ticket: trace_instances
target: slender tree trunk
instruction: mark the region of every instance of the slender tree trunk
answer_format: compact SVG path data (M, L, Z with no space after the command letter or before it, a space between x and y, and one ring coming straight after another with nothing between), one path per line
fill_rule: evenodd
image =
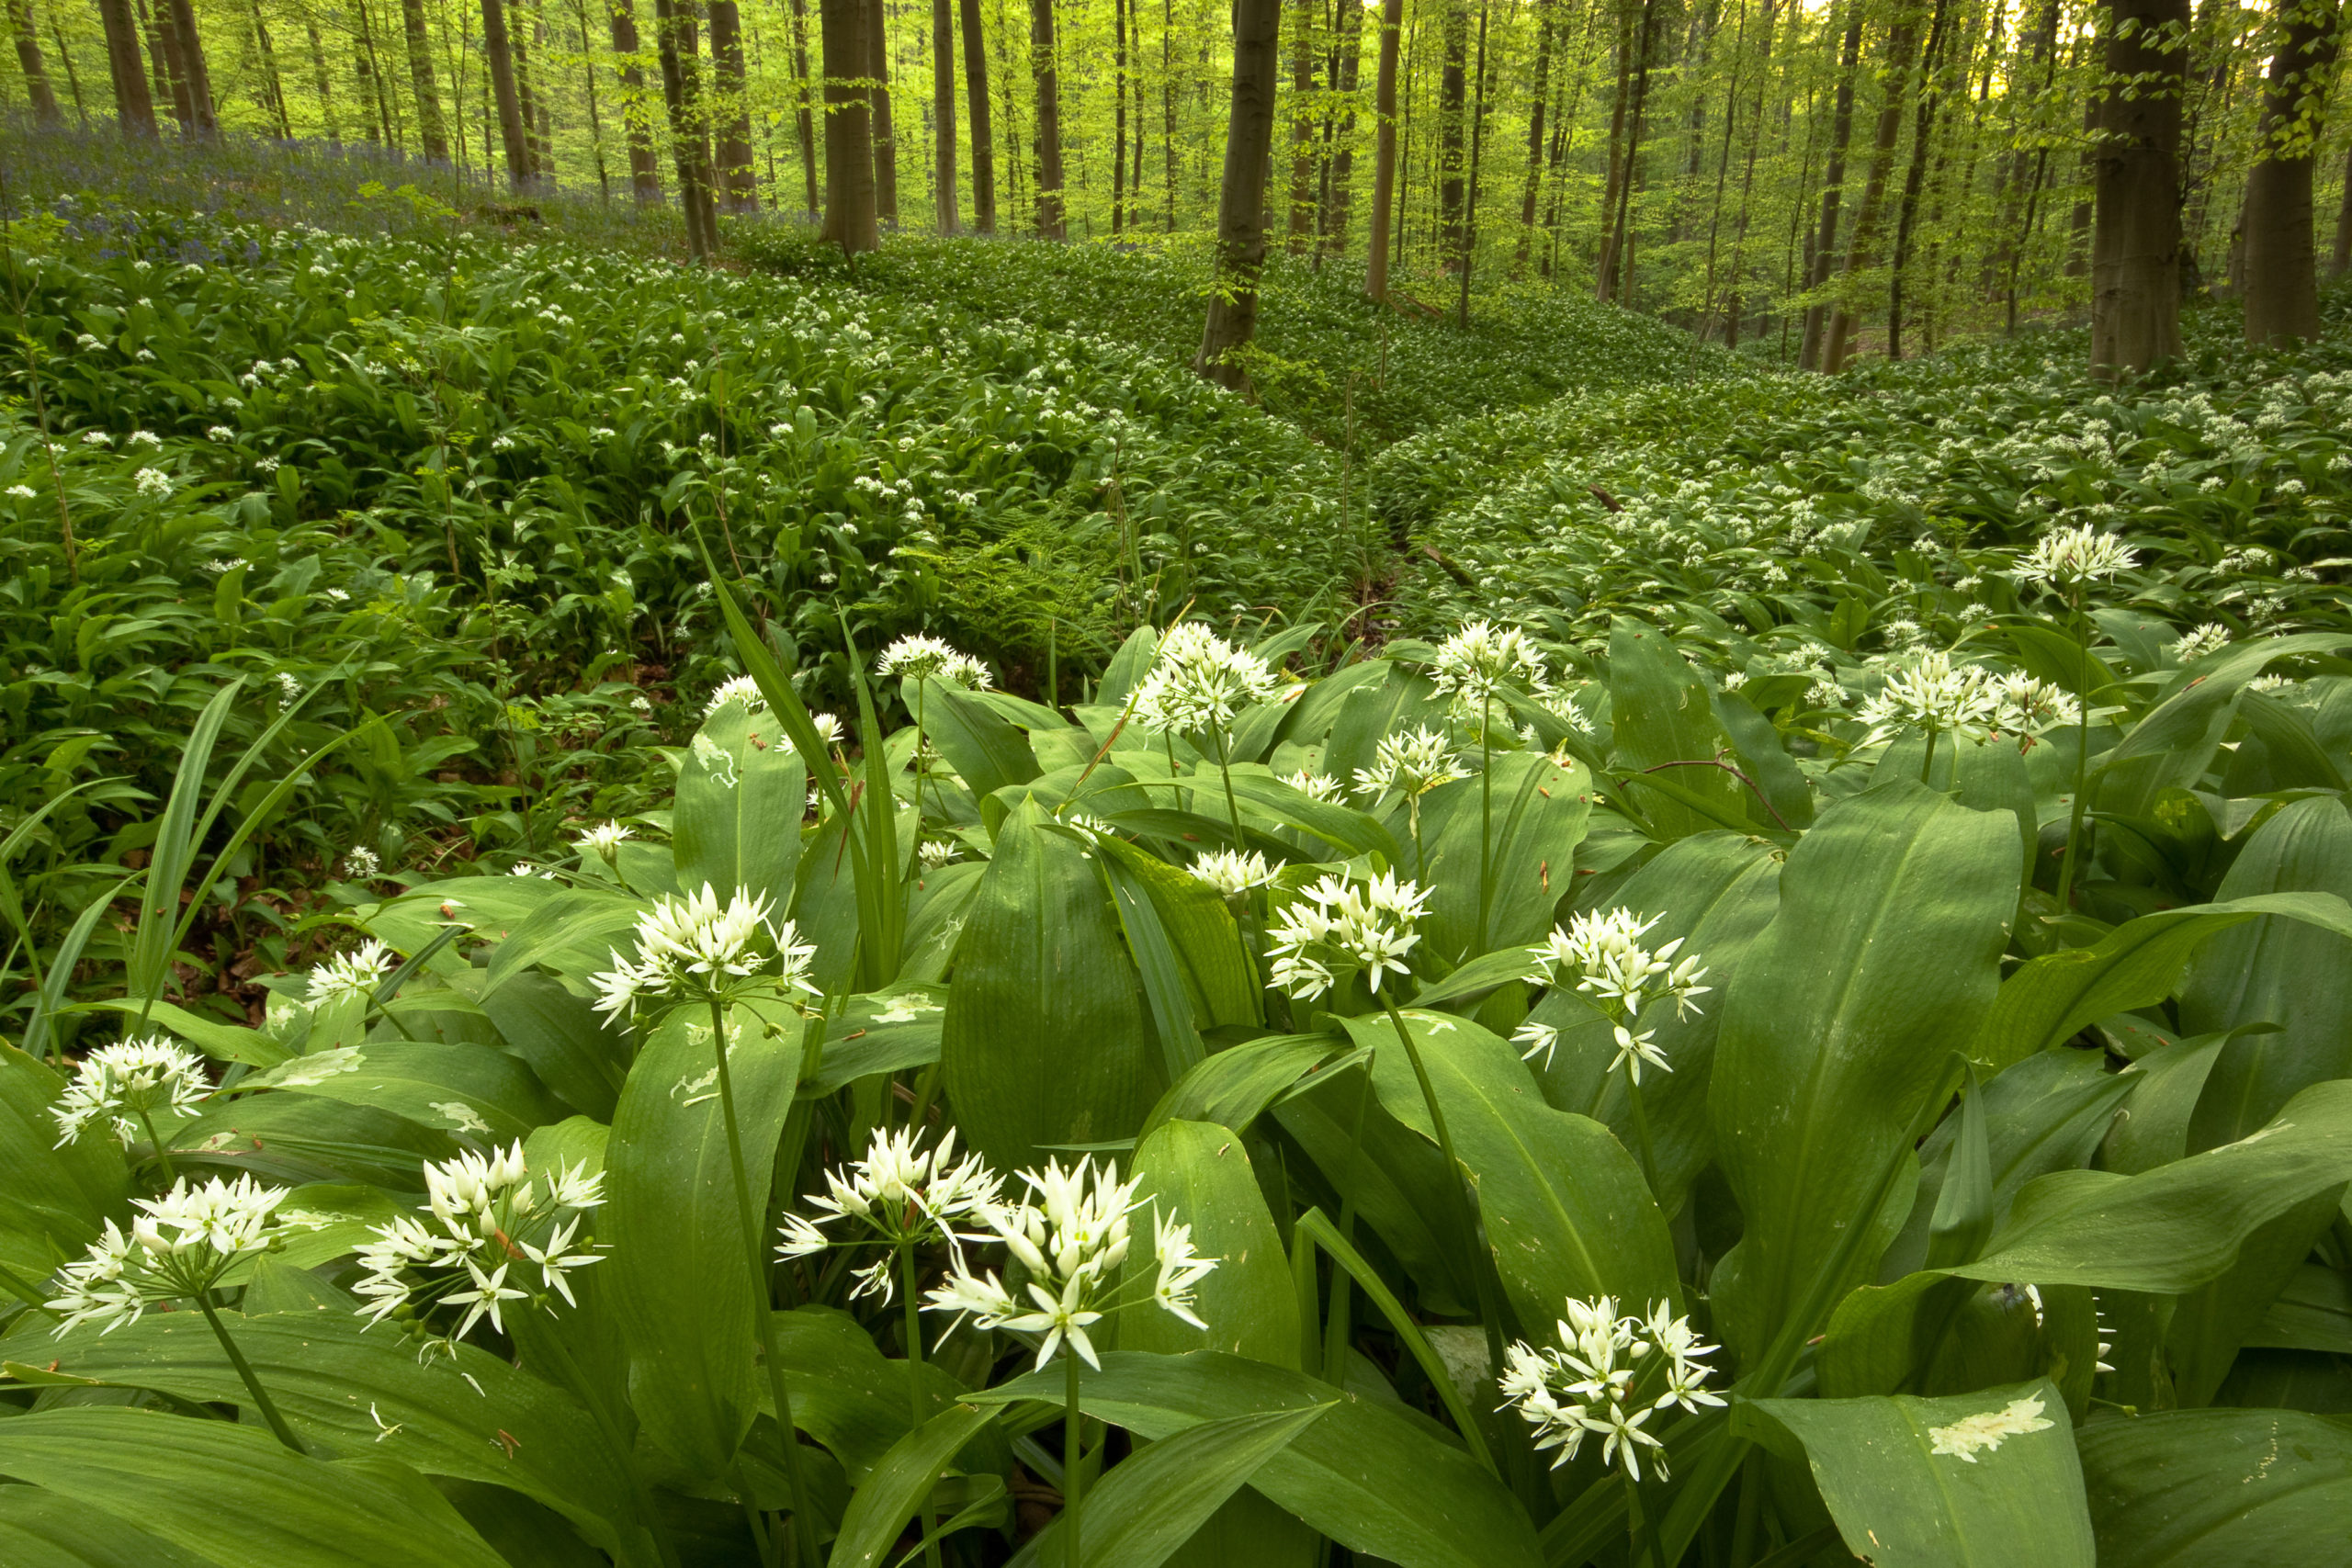
M955 21L955 0L932 0L932 42L933 46L935 224L941 235L954 234L959 230Z
M1032 26L1032 63L1036 96L1036 190L1038 231L1044 239L1067 240L1061 131L1058 101L1058 76L1056 51L1054 0L1030 0Z
M1553 7L1548 0L1537 0L1537 43L1530 100L1527 161L1520 207L1520 233L1514 259L1514 272L1524 272L1530 262L1545 150L1545 125L1550 92L1550 79L1555 31Z
M871 7L865 0L820 0L820 10L825 101L826 196L823 237L852 255L878 248L879 237L867 77L874 48L870 36Z
M1850 354L1860 302L1854 296L1860 276L1876 264L1884 192L1899 136L1912 76L1918 39L1917 13L1907 2L1890 27L1886 46L1884 76L1888 87L1877 123L1865 186L1845 265L1843 290L1834 308L1825 347L1823 369L1833 375L1842 369Z
M711 164L701 102L698 40L687 0L654 0L657 55L662 74L690 258L707 263L717 250L716 209L711 186Z
M1313 35L1316 0L1296 0L1292 42L1291 164L1287 224L1287 249L1294 254L1303 255L1309 250L1317 215L1314 195L1314 128L1315 67Z
M1902 359L1902 326L1905 281L1918 203L1923 190L1939 94L1936 85L1949 8L1947 0L1934 0L1928 39L1923 55L1910 154L1898 210L1895 243L1890 276L1887 355L1890 359Z
M988 66L979 0L959 0L967 83L967 103L970 130L974 222L977 233L993 235L997 229L995 175Z
M334 112L331 76L321 35L315 23L305 22L313 69L314 89L320 104L323 131L331 148L339 149L341 144L338 121Z
M1742 189L1734 227L1734 243L1728 266L1729 279L1725 310L1724 346L1735 350L1739 341L1745 267L1745 243L1749 228L1756 167L1762 138L1775 28L1775 0L1764 0L1758 60L1758 82L1749 125ZM1793 22L1802 39L1802 17ZM1802 186L1795 205L1802 208Z
M713 122L718 130L717 174L718 191L729 212L754 210L758 205L752 144L741 17L737 0L708 0L707 9L714 82Z
M2178 315L2180 233L2177 166L2187 37L2190 22L2188 0L2106 0L2115 28L2107 37L2106 67L2109 75L2142 84L2131 96L2112 95L2101 118L2105 135L2095 158L2096 219L2092 241L2093 307L2091 364L2097 373L2140 372L2180 352Z
M1623 171L1619 186L1611 258L1618 277L1609 297L1628 309L1634 304L1634 254L1636 235L1634 197L1641 183L1639 160L1645 127L1657 17L1657 0L1644 0L1638 34Z
M2245 235L2245 336L2250 345L2284 344L2314 339L2320 333L2314 244L2312 175L2315 147L2324 130L2324 99L2339 45L2336 0L2281 0L2277 19L2281 36L2267 72L2254 164L2247 178L2243 222Z
M194 110L186 67L167 0L158 0L151 9L142 1L141 7L154 65L156 96L170 102L175 120L183 136L194 135Z
M519 191L529 186L534 171L521 99L518 94L505 0L481 0L484 48L496 102L501 140L511 186Z
M624 114L634 200L643 205L661 201L659 166L652 138L651 116L640 59L641 45L635 20L633 0L610 0L609 18L613 50L622 62L619 72L625 89Z
M216 101L210 85L206 52L190 0L158 0L158 4L168 6L191 107L190 127L197 138L208 140L217 137Z
M1467 142L1465 115L1467 94L1469 33L1466 0L1439 0L1444 7L1442 35L1443 56L1440 85L1438 159L1439 243L1443 266L1450 274L1458 264L1464 241Z
M1487 102L1487 54L1490 7L1487 0L1480 0L1478 33L1473 83L1466 204L1458 271L1460 283L1457 308L1457 328L1466 330L1476 243L1484 127Z
M49 81L37 32L30 0L6 0L17 56L37 126L51 127L62 122L59 104Z
M1193 367L1198 375L1246 395L1252 390L1242 352L1254 341L1258 309L1257 286L1268 244L1263 220L1280 70L1279 41L1282 0L1235 0L1233 10L1235 35L1231 97L1219 207L1216 264L1218 288L1210 299L1203 341Z
M1162 67L1163 146L1166 182L1165 199L1167 232L1175 233L1179 170L1177 141L1177 87L1172 63L1173 16L1171 0L1163 0Z
M1114 0L1114 53L1112 77L1114 99L1114 114L1113 197L1110 231L1114 239L1123 232L1126 195L1125 153L1127 118L1127 86L1128 68L1125 0Z
M51 39L56 48L58 58L66 76L70 96L75 107L78 124L86 131L89 124L89 115L79 83L78 73L73 55L54 11L51 14Z
M423 0L402 0L405 39L419 123L419 134L424 156L435 163L448 162L447 130L437 93Z
M530 14L529 0L510 0L510 41L529 170L535 180L551 172L544 108L532 69L538 43L537 17Z
M895 230L899 226L893 105L889 85L890 73L886 0L869 0L868 36L870 56L865 74L873 80L870 105L877 218L885 228Z
M586 0L571 0L574 21L579 28L582 48L580 60L592 139L592 156L596 173L601 202L609 205L611 192L610 170L604 144L600 101L596 89L597 68L593 58L594 33L589 23Z
M360 40L367 67L367 78L371 87L377 120L381 129L383 144L394 152L401 151L400 122L393 88L374 39L373 19L365 0L357 0L354 7L360 24ZM518 41L515 49L518 73L522 65L522 51Z
M1847 154L1850 142L1854 93L1863 26L1863 0L1848 0L1850 6L1836 96L1831 140L1824 182L1817 234L1813 238L1806 273L1807 292L1817 291L1826 284L1835 254ZM1817 300L1806 307L1799 364L1802 369L1820 368L1829 307Z
M262 67L262 95L277 137L280 141L290 141L292 135L283 81L259 0L253 0L254 41Z
M105 34L110 78L114 92L119 126L124 135L154 139L158 134L154 107L131 0L99 0L98 7Z
M1633 88L1637 8L1625 0L1618 0L1616 6L1617 32L1615 52L1617 70L1610 119L1606 173L1599 217L1600 240L1596 276L1596 299L1606 303L1613 298L1617 270L1615 263L1617 242L1614 220L1626 176L1624 148Z
M796 95L796 125L803 167L805 212L813 221L820 212L817 168L815 123L808 50L806 0L792 0L790 17Z
M1375 81L1375 160L1374 194L1369 223L1366 294L1374 300L1386 301L1388 295L1391 216L1394 205L1397 155L1397 72L1404 0L1384 0Z
M2338 209L2330 265L2331 276L2340 275L2352 265L2352 150L2347 150L2344 179L2344 190Z

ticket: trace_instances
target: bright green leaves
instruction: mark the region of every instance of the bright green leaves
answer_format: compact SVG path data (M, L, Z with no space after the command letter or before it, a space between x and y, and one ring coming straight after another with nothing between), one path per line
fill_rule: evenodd
M1833 1400L1758 1400L1742 1405L1733 1424L1781 1450L1800 1446L1849 1551L1881 1568L2007 1568L2029 1562L2040 1568L2090 1568L2097 1557L2067 1411L2055 1388L2045 1380L1929 1400L1901 1396Z
M736 699L722 705L697 731L695 743L681 759L672 818L678 886L690 891L710 885L723 900L739 886L780 907L789 903L801 849L808 787L807 769L781 726L764 706L753 708Z
M1577 846L1584 838L1594 785L1589 773L1580 762L1563 766L1540 752L1509 751L1490 757L1491 810L1476 778L1448 786L1433 795L1423 809L1423 837L1428 857L1419 880L1435 887L1421 923L1425 942L1435 954L1452 964L1484 951L1538 942L1551 927L1554 908L1569 889ZM1485 950L1478 949L1482 825L1489 842Z
M1639 784L1628 786L1633 806L1645 815L1657 837L1669 840L1717 828L1745 829L1757 819L1769 820L1736 775L1715 763L1733 748L1714 716L1707 686L1662 631L1622 617L1612 624L1610 640L1610 691L1616 765Z
M1780 910L1747 953L1724 998L1711 1097L1718 1157L1745 1216L1745 1235L1720 1264L1713 1286L1722 1334L1745 1361L1758 1356L1799 1304L1819 1297L1818 1278L1845 1243L1848 1256L1820 1309L1865 1277L1909 1207L1909 1183L1898 1176L1883 1206L1871 1212L1891 1162L1907 1161L1914 1123L1930 1095L1947 1083L1951 1056L1968 1043L1998 984L1997 964L2018 893L2014 823L2005 815L1969 811L1913 783L1876 787L1831 807L1792 852L1780 878Z
M1042 1160L1050 1149L1132 1137L1168 1081L1148 1040L1145 1002L1111 899L1086 845L1070 831L1048 826L1035 806L1026 804L1007 818L997 838L995 854L966 915L944 1024L942 1070L967 1140L1006 1172Z
M1193 1244L1200 1254L1221 1261L1196 1288L1193 1311L1209 1327L1204 1332L1148 1303L1122 1315L1116 1341L1123 1348L1170 1352L1209 1348L1297 1369L1301 1341L1299 1309L1283 1245L1239 1135L1225 1127L1198 1122L1170 1121L1159 1125L1137 1147L1131 1170L1152 1202L1136 1218L1167 1216L1191 1225ZM1127 1266L1129 1292L1148 1292L1158 1267L1141 1224Z
M2267 1568L2341 1568L2352 1539L2352 1434L2342 1423L2290 1410L2218 1410L2173 1412L2095 1422L2077 1434L2091 1516L2103 1561L2133 1568L2216 1568L2226 1563Z
M57 1263L96 1238L104 1218L122 1218L129 1188L124 1156L103 1121L60 1148L58 1127L50 1111L64 1084L52 1069L10 1046L0 1044L0 1263L15 1279L9 1293L30 1289L48 1278Z

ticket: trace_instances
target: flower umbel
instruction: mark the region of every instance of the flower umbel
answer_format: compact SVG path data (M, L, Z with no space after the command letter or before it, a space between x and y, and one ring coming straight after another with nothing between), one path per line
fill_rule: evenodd
M1692 998L1713 989L1699 983L1708 971L1696 953L1679 956L1684 939L1678 938L1652 949L1639 940L1664 917L1642 920L1629 908L1621 908L1575 916L1566 927L1555 928L1543 946L1528 949L1537 962L1530 981L1557 985L1570 981L1618 1026L1618 1066L1629 1066L1637 1082L1640 1062L1672 1070L1660 1051L1649 1044L1649 1032L1634 1035L1623 1026L1638 1018L1644 1007L1671 998L1678 1019L1701 1010ZM1531 1024L1513 1037L1528 1046L1527 1058L1542 1053L1548 1066L1558 1032Z
M1498 628L1484 620L1466 623L1440 647L1430 674L1439 694L1452 696L1459 709L1480 712L1504 689L1519 689L1539 695L1548 689L1548 677L1543 654L1521 629L1515 627Z
M1685 1318L1676 1317L1667 1301L1654 1302L1647 1317L1619 1316L1616 1300L1604 1296L1588 1302L1570 1298L1555 1328L1557 1346L1537 1349L1521 1341L1509 1348L1498 1385L1507 1407L1514 1405L1535 1432L1536 1450L1557 1449L1553 1469L1573 1461L1589 1434L1603 1437L1603 1463L1621 1464L1632 1480L1640 1481L1642 1449L1660 1450L1655 1467L1664 1476L1663 1443L1643 1425L1659 1411L1677 1406L1690 1411L1724 1403L1703 1386L1711 1370L1700 1361L1716 1348L1700 1342Z
M962 653L943 639L922 634L901 637L888 646L876 660L876 675L917 679L933 677L970 690L988 689L993 682L983 662Z
M1170 627L1161 641L1155 664L1136 692L1134 705L1136 720L1150 732L1187 735L1224 732L1244 708L1272 698L1279 684L1263 660L1222 639L1200 623L1187 621Z
M2086 523L2075 527L2054 529L2037 541L2033 548L2018 559L2014 572L2019 580L2071 587L2096 578L2112 576L2136 564L2136 556L2119 539Z
M1370 991L1377 995L1384 972L1408 973L1405 958L1420 939L1415 926L1431 892L1385 872L1368 883L1358 884L1338 874L1328 875L1280 912L1269 931L1272 982L1295 998L1311 1000L1343 981L1347 973L1363 970Z
M75 1077L50 1111L61 1132L57 1147L75 1140L93 1121L106 1119L119 1142L128 1145L140 1134L139 1122L159 1115L187 1116L212 1091L198 1056L157 1036L115 1043L92 1051L76 1065Z
M310 973L306 998L311 1006L317 1007L352 997L368 998L395 965L395 955L380 942L371 938L349 953L334 954Z
M826 1172L827 1194L807 1196L808 1206L821 1212L814 1221L798 1214L786 1215L775 1252L779 1258L805 1258L831 1247L877 1243L897 1248L945 1241L960 1259L960 1243L991 1241L990 1216L998 1206L1001 1181L977 1154L955 1159L955 1130L946 1131L934 1148L922 1149L914 1129L876 1130L864 1159ZM875 1295L887 1304L895 1293L888 1257L858 1273L853 1297ZM850 1220L856 1234L839 1239L820 1228Z
M87 1321L100 1322L107 1331L138 1320L147 1307L178 1300L203 1299L240 1260L267 1249L273 1238L275 1210L287 1195L285 1189L260 1186L248 1174L231 1183L216 1179L192 1189L183 1178L164 1195L132 1201L139 1213L127 1235L110 1219L82 1258L67 1264L58 1272L59 1293L46 1304L62 1316L59 1336Z
M808 976L815 947L799 942L796 924L789 919L770 922L771 902L739 887L723 908L709 884L685 898L667 895L637 919L633 957L612 952L613 969L591 977L601 995L594 1009L612 1015L633 1014L641 998L653 997L684 1001L723 1001L752 988L769 988L787 996L818 994Z

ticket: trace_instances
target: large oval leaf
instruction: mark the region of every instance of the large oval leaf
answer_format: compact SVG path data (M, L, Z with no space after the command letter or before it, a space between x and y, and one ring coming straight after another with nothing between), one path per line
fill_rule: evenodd
M2338 1568L2352 1557L2352 1431L2336 1422L2290 1410L2214 1410L2173 1412L2098 1421L2077 1434L2094 1529L2104 1561L2131 1568Z
M1141 1308L1121 1318L1118 1343L1125 1348L1170 1352L1214 1348L1294 1369L1300 1366L1301 1328L1298 1301L1283 1245L1239 1135L1221 1125L1172 1120L1157 1128L1138 1145L1132 1174L1142 1180L1137 1194L1152 1200L1150 1213L1190 1224L1195 1249L1220 1263L1198 1286L1194 1312L1210 1326L1203 1331L1155 1308ZM1148 1292L1157 1270L1156 1252L1138 1243L1127 1263L1129 1290Z

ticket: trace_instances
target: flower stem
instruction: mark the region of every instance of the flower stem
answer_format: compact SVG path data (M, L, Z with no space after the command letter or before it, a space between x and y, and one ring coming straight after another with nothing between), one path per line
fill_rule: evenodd
M1491 778L1491 694L1481 697L1481 828L1479 898L1475 953L1484 953L1487 948L1488 920L1491 894L1491 818L1492 799Z
M1658 1533L1657 1521L1643 1506L1640 1483L1628 1472L1621 1472L1626 1491L1629 1512L1633 1525L1642 1537L1640 1551L1653 1568L1669 1568ZM1643 1559L1635 1558L1637 1563Z
M1921 784L1932 787L1932 769L1938 736L1938 731L1931 724L1927 730L1927 743L1920 776Z
M605 1399L604 1390L588 1378L565 1342L560 1328L550 1324L537 1342L548 1350L561 1371L564 1381L586 1405L623 1474L627 1477L642 1526L666 1568L678 1568L679 1561L675 1546L660 1522L651 1495L635 1459L633 1441L623 1433Z
M1064 1443L1064 1507L1068 1568L1080 1568L1080 1521L1084 1484L1081 1465L1082 1441L1082 1417L1080 1401L1080 1359L1067 1345L1064 1349L1067 1385Z
M307 1457L308 1450L296 1437L222 1322L212 1298L214 1292L208 1289L194 1297L232 1365L249 1392L273 1434L291 1451Z
M1323 1376L1336 1387L1345 1388L1346 1354L1351 1341L1351 1288L1353 1280L1344 1268L1333 1268L1331 1298L1323 1353ZM1352 1121L1348 1188L1342 1193L1337 1227L1341 1237L1352 1245L1354 1234L1355 1202L1353 1193L1363 1157L1363 1135L1365 1109L1372 1087L1373 1060L1364 1062Z
M923 1352L914 1250L910 1243L900 1242L897 1247L903 1302L903 1335L905 1339L910 1395L910 1430L922 1427L929 1418L931 1403L923 1378ZM923 1535L925 1562L933 1568L941 1568L941 1548L933 1533L927 1509L918 1508L917 1523Z
M748 1257L753 1308L762 1343L764 1366L781 1436L786 1472L793 1503L793 1520L800 1568L815 1568L820 1562L815 1519L801 1463L789 1393L784 1381L775 1331L763 1242L763 1215L754 1208L743 1163L741 1131L731 1084L724 1010L716 997L710 1001L717 1074L732 1175Z
M2078 709L2077 750L2068 830L2056 899L2061 916L2068 909L2076 872L2079 846L2085 819L2088 721L2090 714L2087 634L2082 623L2080 588L2076 589L2074 608L2079 654L2076 687Z
M1636 1136L1636 1142L1645 1181L1656 1197L1658 1184L1651 1136L1638 1080L1635 1058L1628 1052L1625 1064L1631 1118Z
M140 1120L147 1134L166 1183L175 1183L177 1175L148 1111L142 1109L138 1111Z
M1234 853L1239 855L1244 848L1241 826L1235 795L1231 785L1229 767L1229 738L1223 730L1216 731L1218 749L1218 760L1233 836Z
M1489 1366L1498 1375L1505 1360L1498 1303L1494 1300L1488 1269L1479 1256L1477 1216L1463 1186L1461 1168L1439 1102L1418 1046L1398 1009L1391 1000L1384 1004L1392 1026L1403 1043L1423 1097L1445 1167L1444 1185L1457 1211L1456 1221L1472 1251L1472 1275L1489 1353Z

